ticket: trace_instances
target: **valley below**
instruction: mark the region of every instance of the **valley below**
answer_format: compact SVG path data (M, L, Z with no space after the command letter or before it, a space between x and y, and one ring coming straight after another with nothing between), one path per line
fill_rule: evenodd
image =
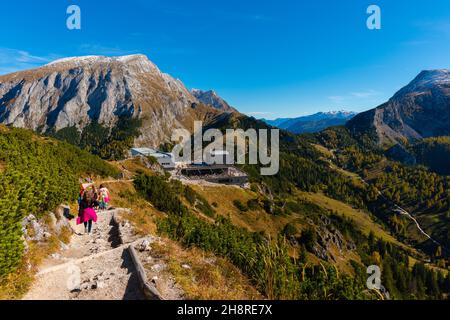
M450 177L448 173L449 70L425 70L383 105L358 115L350 113L317 114L307 126L299 118L280 130L279 151L280 172L270 176L261 174L261 165L239 164L234 169L245 174L245 183L230 185L218 179L211 182L204 177L189 179L156 158L169 157L174 145L171 136L174 129L184 129L194 136L194 121L203 121L206 127L225 133L227 129L273 129L281 124L248 117L232 107L214 91L188 90L181 81L161 72L157 66L142 54L115 58L96 56L62 59L36 69L0 76L0 299L99 300L148 299L148 287L154 293L153 298L168 300L377 300L388 299L407 300L448 299L450 292ZM112 195L111 210L99 212L99 219L91 236L83 235L74 223L78 210L77 200L81 181L87 178L107 187ZM383 291L367 287L369 266L380 267ZM79 272L78 285L68 286L74 270ZM144 149L154 153L133 155L131 151ZM132 250L143 264L137 267L131 255ZM61 214L61 204L72 216ZM339 122L322 122L330 116ZM214 177L213 167L206 167Z

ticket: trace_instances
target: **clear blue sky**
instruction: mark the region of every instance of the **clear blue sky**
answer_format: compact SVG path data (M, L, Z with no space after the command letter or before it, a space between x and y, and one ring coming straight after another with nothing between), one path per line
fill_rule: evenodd
M308 114L320 111L341 109L361 111L374 107L385 101L423 69L450 68L450 1L446 0L347 0L343 1L257 0L129 0L125 1L89 0L23 0L19 1L1 1L0 38L0 73L37 66L55 58L82 55L120 55L143 52L164 71L180 79L190 88L213 89L241 111L259 117L270 118ZM78 4L82 11L82 31L69 31L66 27L66 10L69 4ZM366 28L366 9L371 4L380 5L382 12L382 30L371 31Z

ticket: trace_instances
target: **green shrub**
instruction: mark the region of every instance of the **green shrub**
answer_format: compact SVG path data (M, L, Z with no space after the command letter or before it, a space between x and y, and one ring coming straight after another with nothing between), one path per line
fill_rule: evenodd
M7 129L3 127L0 130L0 159L3 169L0 179L0 277L7 275L16 269L23 255L23 247L21 221L26 215L33 214L39 218L44 213L55 208L62 203L76 201L79 190L79 179L81 175L88 174L107 176L116 176L118 171L100 159L67 143L57 141L37 136L29 131L21 129Z
M143 174L139 174L135 179L134 184L137 190L145 197L151 201L158 210L166 212L171 214L180 215L188 211L187 207L183 204L169 182L158 176L151 176Z
M248 208L239 200L234 200L233 203L236 208L240 211L243 212L247 212L248 210Z
M295 236L298 232L297 228L292 223L288 223L283 229L282 234L286 237L288 237Z
M206 199L189 186L185 186L181 185L181 187L184 191L184 196L187 201L197 209L201 211L204 214L210 217L214 217L215 216L215 212L211 205L210 205Z
M307 228L307 229L303 231L300 239L301 245L302 243L309 252L313 252L314 246L316 245L317 241L317 234L315 229L311 228Z
M252 211L258 210L260 206L259 207L259 203L258 199L250 199L249 201L248 199L247 205L248 209Z
M76 127L64 128L56 132L52 131L48 132L49 136L65 141L88 151L93 154L97 155L104 159L111 160L121 160L127 157L128 151L134 146L134 139L140 135L140 128L142 124L142 120L125 117L121 117L116 126L111 129L103 126L97 122L93 122L84 128L80 133Z

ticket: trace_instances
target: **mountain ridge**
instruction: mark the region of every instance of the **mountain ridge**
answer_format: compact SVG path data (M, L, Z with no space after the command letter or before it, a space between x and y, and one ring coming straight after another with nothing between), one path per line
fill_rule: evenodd
M348 120L352 118L357 114L356 112L340 110L342 111L338 111L320 112L310 115L293 118L280 118L273 120L269 120L263 119L261 120L272 126L287 130L288 131L299 134L302 133L311 133L318 132L329 127L333 126L344 125Z
M38 68L0 76L0 124L31 129L39 133L45 133L52 129L58 131L65 128L74 127L81 132L91 123L97 123L111 130L123 119L142 119L142 129L140 135L135 140L135 144L155 147L169 141L173 129L178 128L192 129L194 120L207 120L208 117L217 115L219 111L211 107L202 105L190 92L181 81L161 72L158 67L143 54L118 57L92 56L63 58Z
M192 89L191 91L192 95L198 99L198 100L206 105L210 105L216 109L227 112L237 112L237 110L231 106L213 90L204 91L199 89Z
M446 69L439 69L435 70L427 70L423 71L413 80L407 85L401 89L387 102L376 108L360 114L347 123L347 126L354 135L367 135L381 144L385 143L389 144L394 143L418 140L424 138L450 135L450 70Z

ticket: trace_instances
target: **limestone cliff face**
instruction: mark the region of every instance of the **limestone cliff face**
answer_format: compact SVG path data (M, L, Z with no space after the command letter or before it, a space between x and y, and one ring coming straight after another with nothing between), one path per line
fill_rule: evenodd
M120 119L125 117L138 118L142 120L141 136L136 140L136 145L157 146L169 140L174 127L191 129L194 120L204 120L218 112L212 108L198 106L199 102L181 82L162 72L144 55L133 55L115 58L96 56L81 57L62 59L36 69L0 76L0 123L30 129L42 133L52 130L59 130L68 127L77 127L80 131L92 122L97 122L109 128L115 126Z
M351 120L347 125L351 131L357 134L368 133L376 137L380 143L384 143L401 142L407 140L411 141L423 138L439 136L446 136L450 135L450 70L431 70L422 72L409 84L398 92L386 103L375 109L360 114Z
M214 91L213 90L205 91L197 89L193 89L191 92L193 96L195 96L200 102L213 107L216 109L226 112L237 112L237 110L236 109L232 107Z

